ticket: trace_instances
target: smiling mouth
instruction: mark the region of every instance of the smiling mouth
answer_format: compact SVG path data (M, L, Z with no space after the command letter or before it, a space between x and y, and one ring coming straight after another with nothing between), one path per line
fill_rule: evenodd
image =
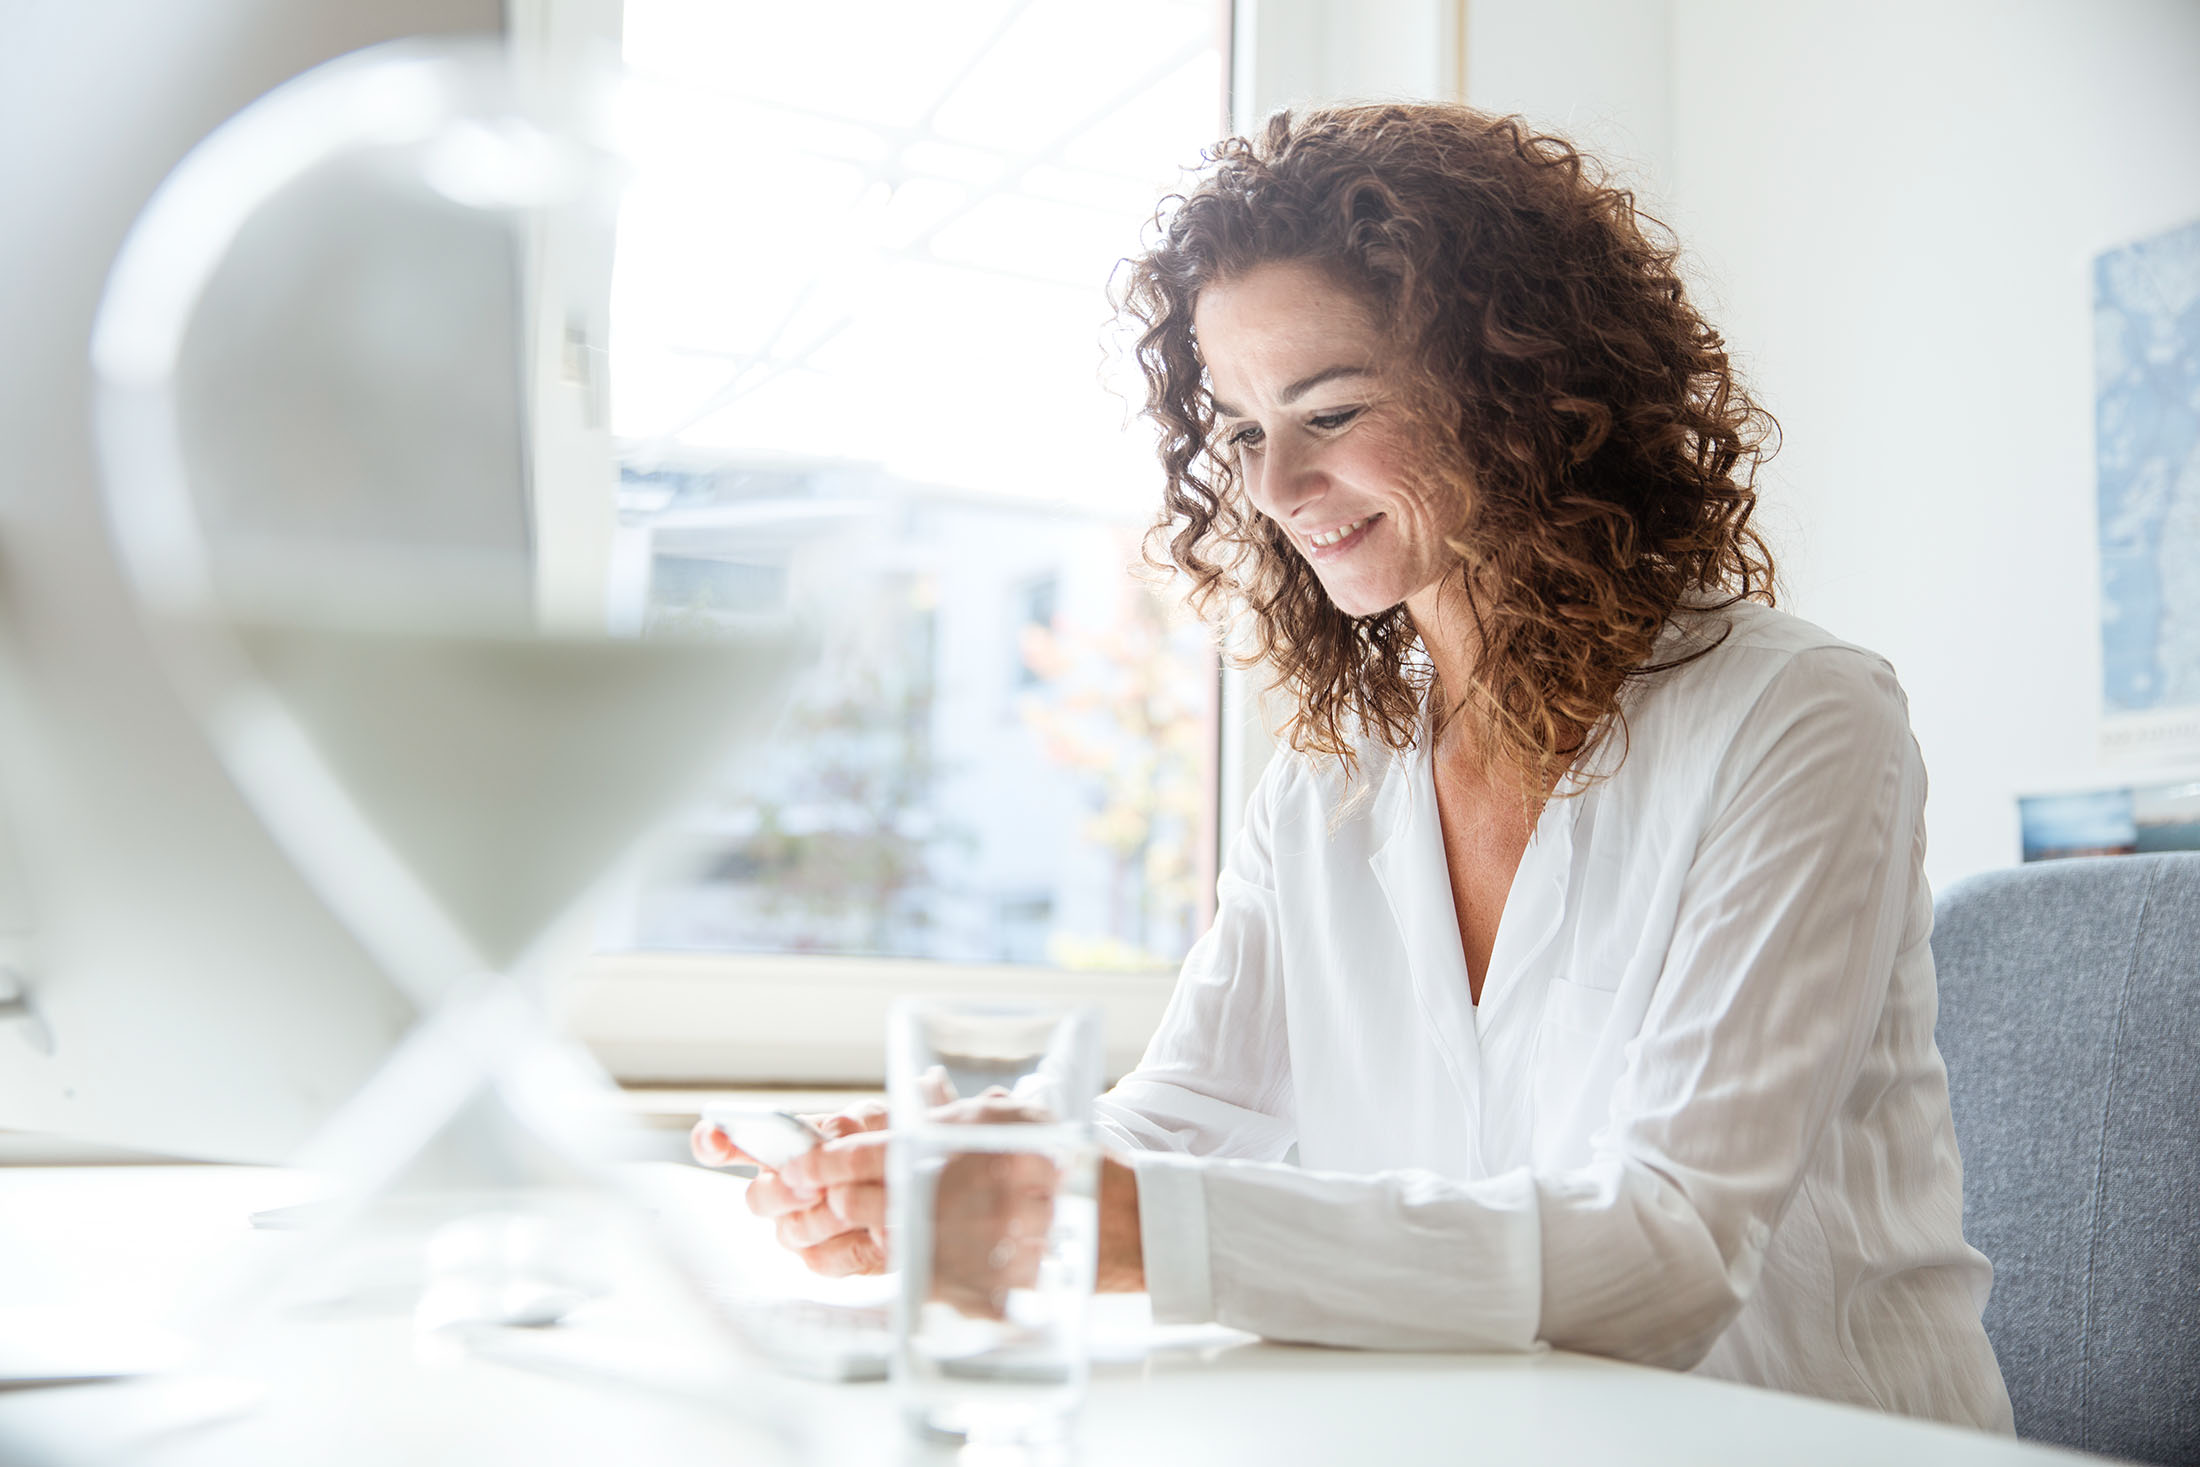
M1356 543L1383 516L1379 512L1319 534L1306 537L1309 554L1317 558L1329 558Z

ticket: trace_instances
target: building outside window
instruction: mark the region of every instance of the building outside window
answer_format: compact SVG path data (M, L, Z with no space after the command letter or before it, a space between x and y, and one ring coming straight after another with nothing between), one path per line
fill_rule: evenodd
M1159 485L1149 434L1134 417L1141 390L1112 330L1105 285L1162 196L1225 127L1226 11L1213 0L1094 6L1079 0L952 0L803 7L707 0L625 0L623 53L659 99L636 122L643 147L619 222L609 332L610 412L620 474L611 620L641 630L800 604L822 609L822 652L762 760L685 815L666 851L607 920L603 944L615 949L884 958L1117 970L1173 966L1208 918L1217 832L1217 669L1207 635L1175 610L1175 591L1133 574Z

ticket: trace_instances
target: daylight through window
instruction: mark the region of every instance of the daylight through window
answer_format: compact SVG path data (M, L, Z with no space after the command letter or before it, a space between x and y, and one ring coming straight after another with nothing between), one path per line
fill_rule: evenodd
M1127 967L1173 964L1204 922L1216 837L1216 667L1204 633L1130 572L1158 489L1149 433L1132 416L1138 388L1110 342L1105 284L1156 205L1223 127L1225 14L1215 0L986 0L786 6L713 0L625 0L625 58L657 99L635 119L639 164L620 217L611 309L612 422L621 466L612 621L632 632L803 601L828 607L825 653L760 768L691 813L619 915L619 946Z

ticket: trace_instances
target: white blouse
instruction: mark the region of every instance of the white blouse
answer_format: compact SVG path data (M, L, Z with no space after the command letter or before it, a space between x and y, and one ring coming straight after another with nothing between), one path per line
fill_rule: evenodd
M1660 653L1689 649L1725 624L1726 640L1694 662L1632 685L1624 730L1598 758L1611 778L1545 806L1509 892L1479 1007L1471 1001L1426 750L1363 749L1356 780L1333 761L1279 756L1261 780L1221 878L1216 922L1188 956L1168 1011L1140 1066L1102 1100L1103 1126L1136 1151L1146 1277L1159 1320L1220 1322L1283 1339L1380 1348L1517 1350L1554 1345L2008 1432L2011 1410L1981 1318L1992 1268L1961 1236L1961 1172L1935 1026L1930 894L1922 874L1924 771L1888 664L1791 616L1745 604L1669 631Z

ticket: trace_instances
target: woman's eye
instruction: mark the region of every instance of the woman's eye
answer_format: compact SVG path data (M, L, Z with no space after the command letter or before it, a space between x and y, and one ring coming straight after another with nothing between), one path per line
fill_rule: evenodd
M1361 415L1364 409L1359 407L1352 407L1314 416L1308 419L1310 425L1320 431L1333 431L1345 426Z
M1244 424L1230 431L1226 436L1226 441L1232 448L1242 448L1257 447L1263 435L1262 430L1257 424Z

